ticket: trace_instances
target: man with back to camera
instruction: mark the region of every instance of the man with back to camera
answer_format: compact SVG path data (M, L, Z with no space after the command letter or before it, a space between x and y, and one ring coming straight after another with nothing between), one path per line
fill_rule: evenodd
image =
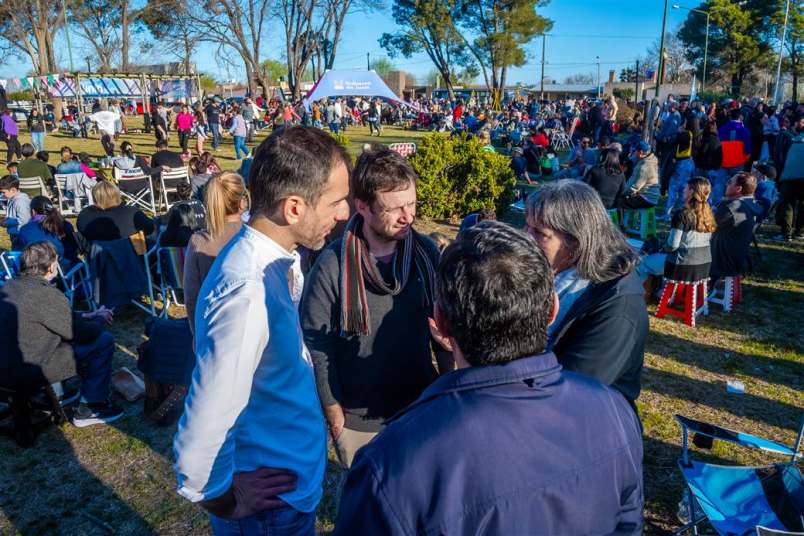
M434 339L452 352L458 369L440 377L412 404L392 418L374 440L358 452L345 484L334 534L525 534L641 534L643 502L641 429L634 411L619 393L584 375L563 371L554 354L547 351L547 327L556 317L558 305L549 264L532 238L504 223L485 221L462 233L444 252L437 271L435 315L430 324Z
M322 484L326 462L326 430L317 393L312 363L303 341L298 312L304 278L301 272L298 245L319 250L337 222L347 220L350 157L327 132L314 128L290 127L275 131L257 148L250 177L251 219L218 255L201 288L195 316L197 365L174 443L179 494L210 511L213 534L280 534L310 536L315 535L315 511L322 494Z

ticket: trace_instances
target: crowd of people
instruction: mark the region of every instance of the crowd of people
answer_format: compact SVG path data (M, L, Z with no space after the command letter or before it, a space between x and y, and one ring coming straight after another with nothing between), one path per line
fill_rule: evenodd
M776 110L753 100L720 106L668 99L659 114L654 145L643 139L641 116L621 130L616 99L543 102L518 98L497 113L479 101L416 101L416 115L371 99L337 99L304 107L246 99L241 104L210 100L197 106L155 107L149 117L156 150L152 155L136 154L128 140L115 147L126 123L119 103L103 104L91 115L112 168L157 177L166 169L189 166L188 180L176 188L177 201L161 219L124 203L120 189L84 156L65 146L54 169L33 143L19 146L21 161L0 182L7 205L2 224L20 255L20 275L0 286L0 329L9 342L0 360L3 385L28 393L78 373L82 394L72 422L79 426L113 422L124 414L110 398L110 370L115 341L106 328L115 318L110 308L74 315L63 293L51 285L95 245L141 237L149 244L185 249L182 284L196 363L173 445L179 494L208 510L214 534L314 534L330 441L342 470L335 534L463 533L482 525L488 533L640 534L643 527L642 431L637 408L648 328L645 281L649 276L691 282L745 274L753 232L775 206L781 241L801 237L804 214L804 108L789 106ZM489 150L511 152L511 168L520 180L540 187L524 200L525 229L513 229L486 210L468 216L455 239L438 244L415 230L418 177L407 158L380 145L366 147L355 163L333 135L354 124L367 124L379 137L386 114L413 127L472 134ZM20 189L20 178L40 176L52 190L55 173L85 173L91 195L72 226L48 196L30 197ZM626 240L612 212L657 210L665 196L666 242L636 248ZM220 170L214 154L225 131L233 136L236 157L247 156L239 173ZM561 134L576 143L562 169L550 157ZM274 131L252 151L247 146L264 120ZM168 139L176 131L181 153L169 149Z

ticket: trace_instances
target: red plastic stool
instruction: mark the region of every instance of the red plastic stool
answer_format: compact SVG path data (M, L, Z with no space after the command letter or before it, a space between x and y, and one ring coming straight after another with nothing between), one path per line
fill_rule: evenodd
M717 288L713 288L711 293L706 300L712 303L722 305L724 312L730 312L736 304L741 303L742 299L741 276L729 276L724 278L724 287L721 292Z
M694 328L696 317L702 313L708 315L707 288L707 279L695 282L681 282L669 280L665 280L663 292L656 313L656 318L662 318L666 315L674 316L682 319L688 325ZM678 309L670 306L677 300L683 304L683 309Z

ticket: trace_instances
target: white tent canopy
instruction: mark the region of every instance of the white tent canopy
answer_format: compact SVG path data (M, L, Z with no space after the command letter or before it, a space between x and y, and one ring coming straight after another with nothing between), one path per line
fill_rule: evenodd
M305 106L309 107L312 102L328 97L349 96L380 97L403 104L407 104L395 94L373 70L327 70L304 98Z

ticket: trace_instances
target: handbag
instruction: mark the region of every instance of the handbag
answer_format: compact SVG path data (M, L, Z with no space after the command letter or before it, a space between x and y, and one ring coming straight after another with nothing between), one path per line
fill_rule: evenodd
M146 323L146 334L149 338L138 347L138 368L145 374L145 388L144 413L146 417L161 426L169 426L176 422L182 413L184 399L187 394L195 358L192 347L192 338L187 319L150 318Z

